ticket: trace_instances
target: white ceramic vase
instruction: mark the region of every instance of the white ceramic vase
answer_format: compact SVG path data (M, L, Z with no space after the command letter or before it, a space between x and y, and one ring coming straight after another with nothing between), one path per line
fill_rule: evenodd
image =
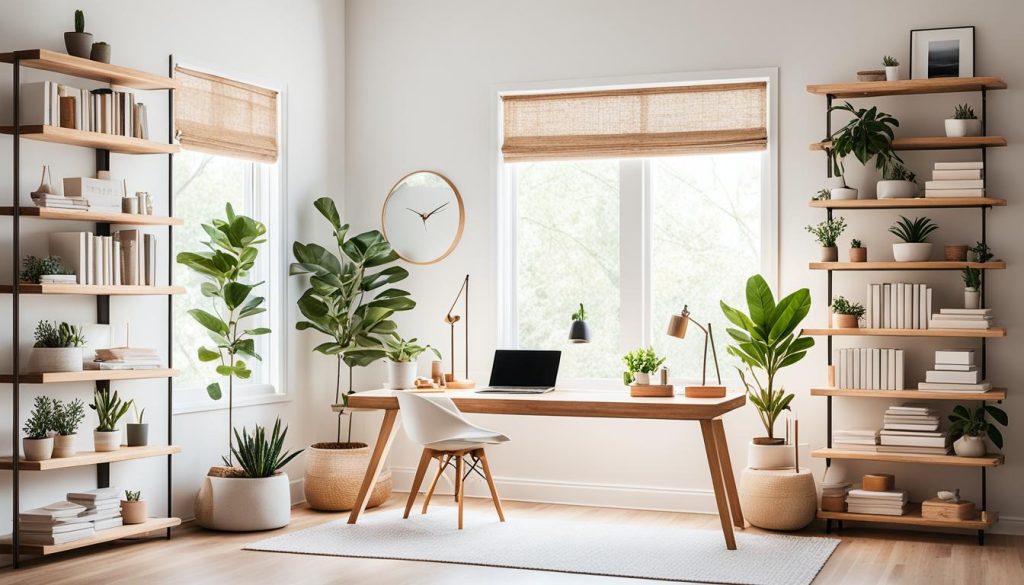
M978 119L945 119L945 131L947 137L965 137L980 136L981 132L981 121Z
M886 81L898 81L900 78L900 73L898 64L895 66L885 66Z
M984 436L974 436L964 435L955 441L953 445L955 454L962 457L980 457L985 455L987 451L986 443Z
M96 452L106 452L118 450L121 445L121 430L109 431L111 432L93 431L94 441L94 448Z
M747 468L763 470L782 469L791 469L795 467L795 453L793 445L759 445L751 441L748 446Z
M415 381L417 370L417 364L415 361L405 362L396 362L389 360L387 362L389 386L392 389L408 389L415 388Z
M205 477L196 499L196 519L200 526L208 529L240 532L276 529L289 524L291 507L289 478L286 473L280 472L274 476L263 478L247 478Z
M70 348L33 348L31 355L31 369L35 372L70 372L83 371L83 354L81 346Z
M903 180L879 180L876 186L876 195L878 199L913 198L917 195L918 190L918 186L915 182Z
M980 291L975 288L965 288L964 293L964 309L977 309L981 308L981 300Z
M38 439L23 438L23 451L25 460L30 461L40 461L49 460L53 454L54 446L54 442L53 437L48 437L44 438Z
M900 262L919 262L928 261L931 255L932 243L904 243L893 244L893 252L895 261Z
M77 443L77 434L70 435L55 435L53 438L54 442L53 455L54 458L61 458L74 456L77 452L76 441Z

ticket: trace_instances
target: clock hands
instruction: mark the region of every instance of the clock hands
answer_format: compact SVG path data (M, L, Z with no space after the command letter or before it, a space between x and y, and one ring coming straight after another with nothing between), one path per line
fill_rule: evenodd
M444 210L450 203L450 201L444 203L430 211L426 213L417 211L414 209L407 207L405 208L412 212L420 217L423 224L424 230L426 230L426 221L434 214Z
M423 219L427 219L436 213L443 210L444 208L450 204L450 201L444 203L433 210L427 214Z

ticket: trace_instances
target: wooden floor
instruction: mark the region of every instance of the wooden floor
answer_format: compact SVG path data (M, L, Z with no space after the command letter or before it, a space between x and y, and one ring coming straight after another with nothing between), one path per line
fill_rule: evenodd
M297 530L348 516L342 513L326 514L299 507L295 509L291 526L277 531L244 534L214 533L186 525L175 530L171 542L160 540L102 545L85 552L75 552L30 562L16 572L8 568L0 570L0 584L172 584L253 584L438 585L478 583L489 585L523 584L584 585L625 585L661 582L419 562L360 559L243 551L245 544L288 531ZM847 527L842 536L843 541L816 580L815 585L872 585L876 584L937 585L951 584L1018 585L1024 582L1024 537L991 535L985 548L969 537ZM628 523L670 524L719 531L717 516L510 502L504 503L508 518L539 516L546 518L581 518ZM469 499L466 513L494 515L489 500ZM403 495L397 493L385 507L367 513L401 515ZM454 514L450 498L437 498L431 514ZM803 531L809 535L822 535L817 527Z

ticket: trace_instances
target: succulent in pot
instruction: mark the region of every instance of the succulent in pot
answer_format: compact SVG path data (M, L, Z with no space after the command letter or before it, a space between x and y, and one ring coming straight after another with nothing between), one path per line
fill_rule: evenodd
M918 194L918 186L915 181L916 177L915 173L911 172L902 164L894 160L890 160L883 166L883 179L876 183L876 194L878 199L913 198Z
M961 276L965 286L964 293L964 309L977 309L981 308L981 298L980 291L982 284L982 274L980 269L969 267L965 267L962 272Z
M846 219L841 217L837 219L832 218L824 221L816 225L809 225L804 228L814 236L821 246L821 262L834 262L838 261L838 249L836 246L836 241L846 228Z
M130 422L126 425L127 429L127 445L131 447L148 445L148 436L149 424L144 422L145 407L139 410L133 399L130 403L132 408L133 418L134 422Z
M665 362L665 358L658 356L652 347L635 349L623 356L623 361L626 366L626 370L623 374L623 378L624 384L629 385L632 383L639 385L649 385L651 382L650 376L657 371L660 366Z
M34 334L35 341L31 357L31 368L37 372L68 372L81 371L83 367L83 350L86 340L82 333L82 326L74 326L64 322L59 323L44 320L38 322Z
M986 414L992 417L994 421L1005 427L1008 423L1008 415L1001 409L992 405L982 405L973 410L961 405L956 405L949 417L951 424L949 431L951 436L954 440L953 446L956 454L963 457L980 457L985 455L987 451L985 440L986 436L1000 450L1003 446L1003 437L996 425L987 421Z
M121 514L124 524L128 525L141 524L145 522L147 518L147 506L146 501L141 499L141 490L132 491L130 490L125 490L125 497L120 503Z
M76 446L78 429L85 417L85 404L79 399L75 399L69 402L54 401L54 415L53 430L55 431L53 457L61 458L74 456L77 452Z
M945 120L945 131L947 137L969 137L981 135L981 122L977 117L972 107L967 103L955 105L954 117Z
M899 62L896 58L887 55L882 58L882 63L885 68L886 81L897 81L900 79Z
M849 250L849 258L850 262L866 262L867 258L867 248L862 246L862 242L858 239L855 238L851 240L851 246Z
M48 256L41 258L35 256L29 255L22 260L22 270L19 276L20 282L31 284L39 284L43 276L56 277L64 277L59 280L65 280L70 283L76 282L75 272L65 265L60 256Z
M34 401L33 408L22 430L25 434L22 444L25 459L29 461L41 461L50 459L53 453L54 441L49 432L53 430L54 408L54 400L45 396L37 396Z
M121 430L117 427L118 423L127 413L133 401L123 402L115 390L112 394L109 388L99 388L94 393L93 402L88 406L96 412L99 422L94 431L94 437L95 451L100 452L114 451L120 448L121 442Z
M64 37L66 49L69 55L86 59L90 57L91 48L93 43L93 34L85 32L85 20L83 10L75 10L75 28L74 32L65 32Z
M387 359L389 380L389 388L398 390L414 388L417 369L417 359L425 352L429 350L440 360L441 356L439 351L429 345L418 345L416 337L406 340L397 335L384 340L385 354Z
M900 219L887 230L901 239L902 243L893 244L894 259L898 262L922 262L930 259L932 244L927 241L928 236L939 227L927 217L921 217L911 220L904 216L900 216Z
M859 324L859 320L863 317L866 311L865 307L859 303L851 303L842 296L837 296L833 301L830 308L833 316L833 325L838 328L858 328Z
M900 126L897 119L883 112L878 112L877 107L856 109L848 101L842 104L829 108L829 112L842 111L852 114L853 118L829 137L828 155L833 174L841 178L844 177L844 166L842 162L845 157L851 154L862 164L867 165L874 157L876 168L880 170L890 158L903 162L892 150L891 143L894 137L893 128ZM829 184L832 188L831 199L857 199L856 190L851 195L843 192L837 193L833 185ZM848 189L843 178L839 187Z

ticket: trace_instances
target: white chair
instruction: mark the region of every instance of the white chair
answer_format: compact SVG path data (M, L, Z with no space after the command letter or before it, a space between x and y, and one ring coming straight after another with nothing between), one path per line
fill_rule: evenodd
M397 395L406 433L411 439L424 447L411 487L403 518L408 518L430 462L436 458L439 467L426 493L422 511L425 515L438 480L447 468L455 466L455 498L458 504L458 528L463 529L464 480L474 471L486 480L500 521L506 521L484 450L485 445L502 443L511 440L506 435L477 426L466 420L451 399L443 396L428 397L409 392L398 391ZM464 459L468 455L471 459L469 470L465 469Z

